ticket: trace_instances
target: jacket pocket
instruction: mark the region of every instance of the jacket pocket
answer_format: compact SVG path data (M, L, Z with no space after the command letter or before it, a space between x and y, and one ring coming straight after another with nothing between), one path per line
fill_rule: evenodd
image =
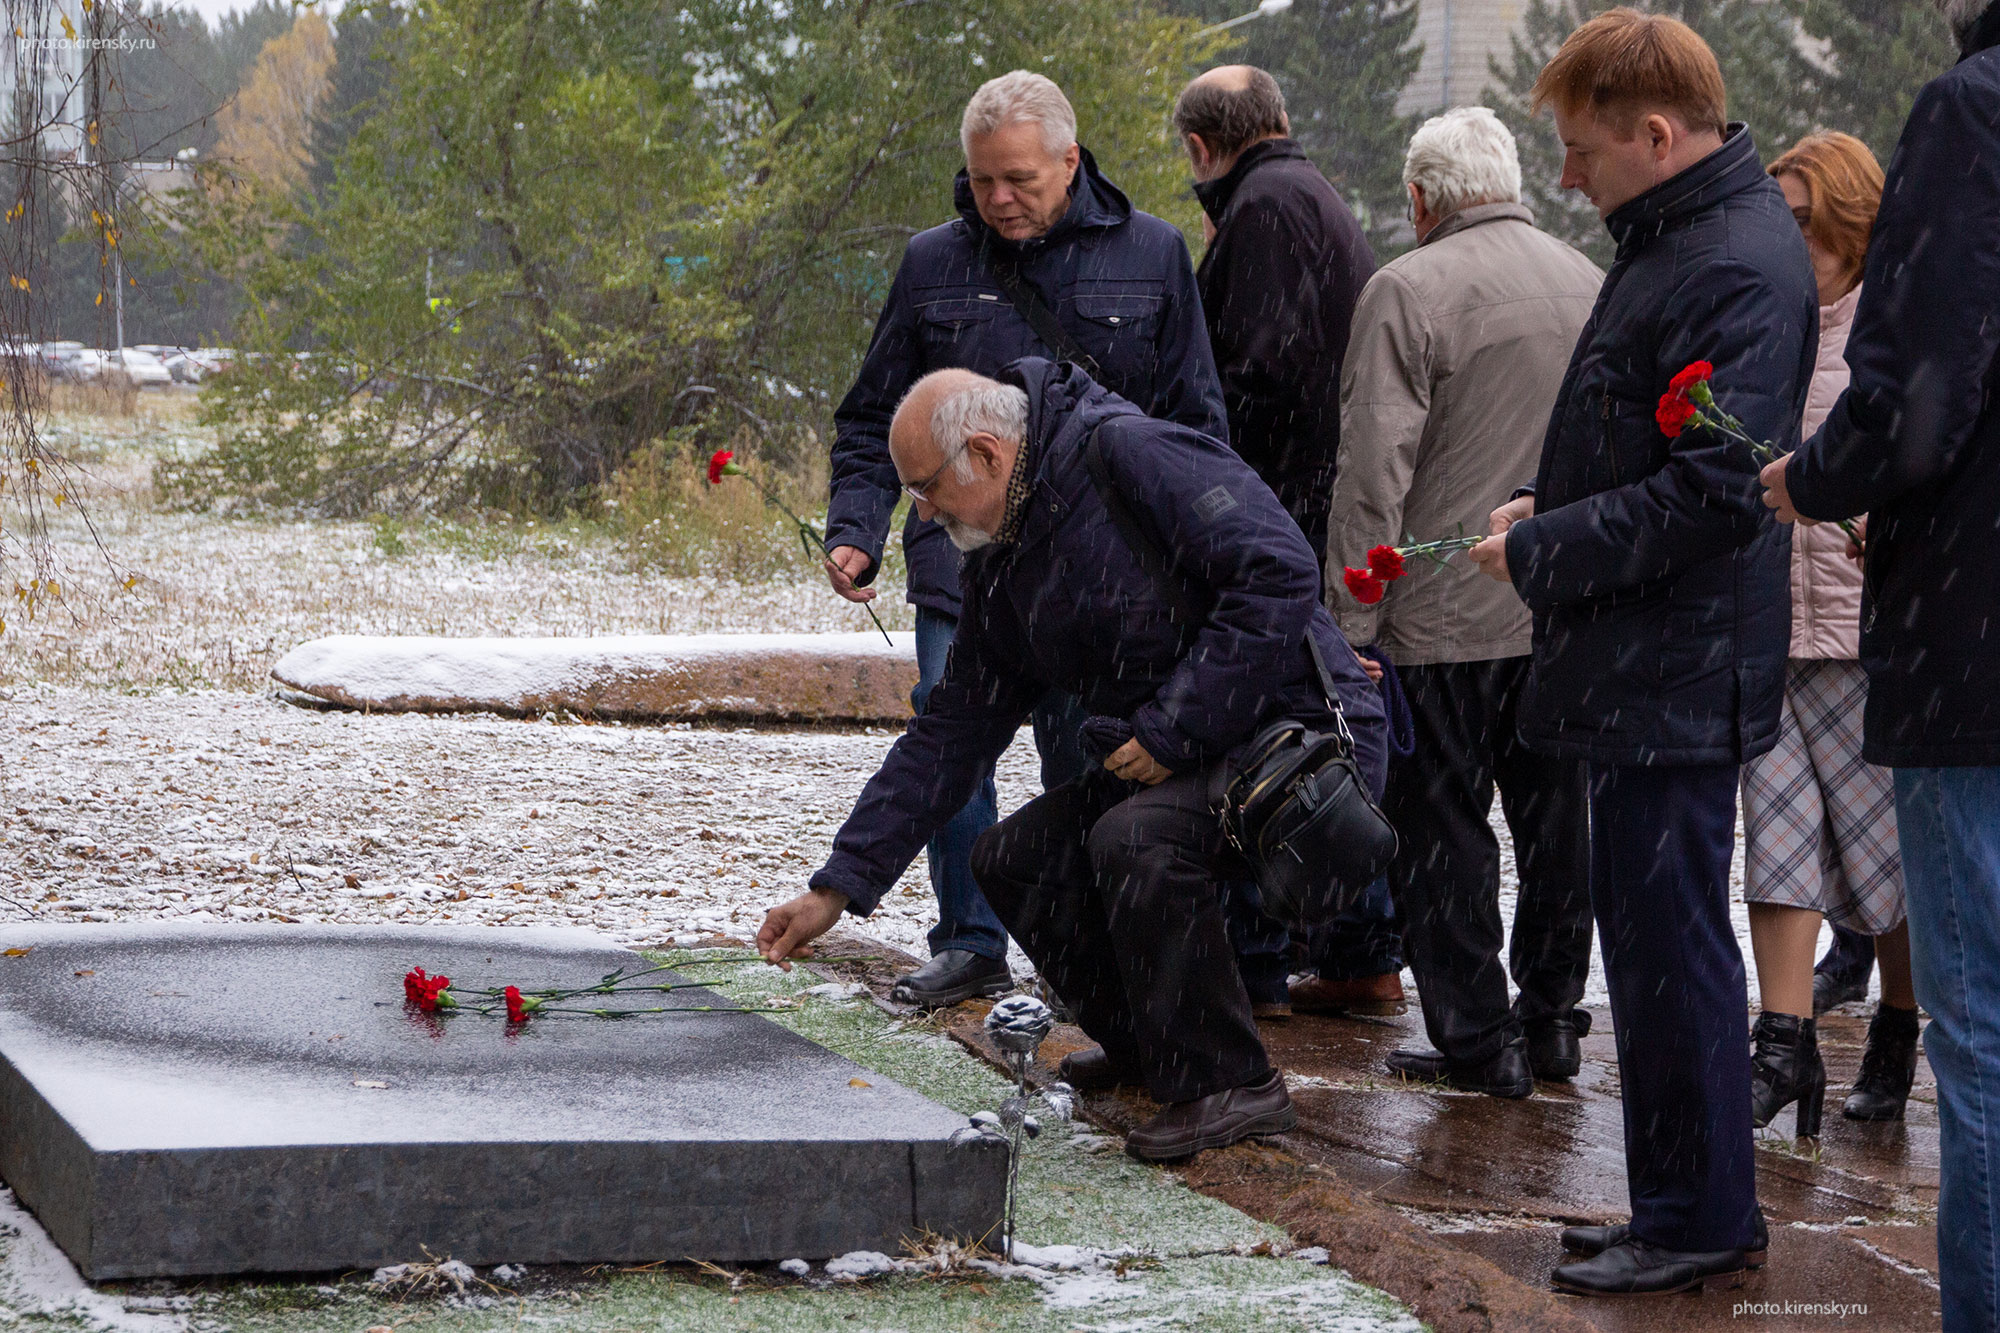
M919 298L917 316L930 366L965 364L976 355L975 350L991 340L995 318L1009 308L1004 297L997 293L955 292Z
M1603 394L1599 410L1600 422L1599 448L1594 480L1602 480L1603 489L1618 488L1644 480L1666 464L1672 443L1660 429L1655 414L1657 405L1627 399L1607 391Z
M1073 318L1063 320L1084 350L1098 362L1110 387L1143 408L1150 408L1152 386L1156 369L1156 346L1166 301L1155 283L1150 288L1130 286L1115 291L1079 289L1069 303Z

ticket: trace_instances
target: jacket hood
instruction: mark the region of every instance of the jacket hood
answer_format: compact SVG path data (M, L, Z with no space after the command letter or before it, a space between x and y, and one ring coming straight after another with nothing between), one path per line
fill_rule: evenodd
M1988 6L1961 39L1962 61L2000 44L2000 0Z
M1281 137L1258 142L1246 147L1230 170L1221 177L1193 184L1193 192L1210 219L1219 225L1232 198L1249 172L1262 162L1284 159L1305 160L1306 154L1294 139Z
M1737 194L1769 184L1748 127L1739 121L1729 125L1722 146L1697 163L1617 208L1604 221L1620 251L1649 239Z
M1027 438L1022 445L1039 453L1088 394L1105 392L1088 374L1074 364L1054 361L1030 355L1011 362L994 376L997 380L1023 389L1028 398Z
M1070 187L1070 207L1044 235L1019 243L1011 242L993 232L978 213L967 170L962 168L954 180L954 203L978 247L991 245L1026 255L1086 228L1111 228L1127 222L1135 211L1127 196L1101 174L1089 149L1080 147L1080 162Z

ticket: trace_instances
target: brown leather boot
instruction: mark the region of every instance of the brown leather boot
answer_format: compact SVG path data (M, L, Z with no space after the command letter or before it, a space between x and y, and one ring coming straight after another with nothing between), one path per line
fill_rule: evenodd
M1375 1016L1402 1015L1408 1008L1399 972L1390 972L1371 976L1341 980L1310 976L1291 983L1289 990L1292 1008L1298 1013L1324 1015L1353 1014Z
M1280 1133L1295 1127L1297 1119L1280 1072L1273 1070L1254 1083L1171 1106L1150 1121L1127 1134L1126 1149L1131 1156L1148 1161L1182 1160L1204 1150L1225 1147L1250 1137Z

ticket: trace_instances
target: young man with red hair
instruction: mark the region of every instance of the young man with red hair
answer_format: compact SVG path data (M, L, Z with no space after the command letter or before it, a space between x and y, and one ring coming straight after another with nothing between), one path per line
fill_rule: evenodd
M1669 18L1619 8L1581 25L1543 71L1533 91L1537 106L1551 105L1566 152L1562 183L1591 199L1617 242L1617 256L1564 376L1533 485L1493 514L1493 535L1471 554L1492 576L1511 581L1535 616L1531 674L1517 716L1525 742L1589 766L1590 876L1620 1061L1631 1223L1566 1229L1564 1247L1580 1255L1554 1272L1557 1287L1587 1295L1679 1291L1761 1262L1767 1241L1755 1197L1745 971L1729 915L1729 879L1739 765L1775 744L1788 642L1786 539L1760 505L1756 462L1747 447L1700 428L1665 436L1653 413L1672 376L1697 359L1714 363L1714 394L1755 436L1786 448L1796 439L1816 350L1817 294L1805 246L1779 186L1765 174L1747 128L1724 122L1725 86L1712 52L1690 28Z

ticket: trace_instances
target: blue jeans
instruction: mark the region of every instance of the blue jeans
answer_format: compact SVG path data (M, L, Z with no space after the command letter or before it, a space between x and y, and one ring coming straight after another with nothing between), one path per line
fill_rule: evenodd
M1619 1060L1632 1236L1649 1244L1682 1252L1743 1248L1751 1239L1756 1201L1745 968L1730 920L1730 879L1739 768L1735 765L1637 766L1589 764L1590 881Z
M1924 1043L1937 1083L1941 1160L1938 1229L1944 1326L1949 1333L1991 1330L2000 1322L2000 1226L2000 1174L1996 1174L1989 1130L2000 1140L2000 977L1994 966L2000 955L2000 767L1898 768L1894 773L1899 840L1908 901L1913 974L1918 1001L1931 1016Z
M1006 956L1007 934L973 878L969 860L974 840L997 820L997 798L992 770L988 770L977 793L927 845L930 879L939 907L939 922L926 936L933 955L956 948L998 961ZM1045 790L1064 784L1084 771L1080 732L1084 709L1074 697L1053 693L1036 706L1033 721ZM922 713L931 690L943 674L957 619L921 606L916 614L916 641L920 680L911 697L914 710Z

